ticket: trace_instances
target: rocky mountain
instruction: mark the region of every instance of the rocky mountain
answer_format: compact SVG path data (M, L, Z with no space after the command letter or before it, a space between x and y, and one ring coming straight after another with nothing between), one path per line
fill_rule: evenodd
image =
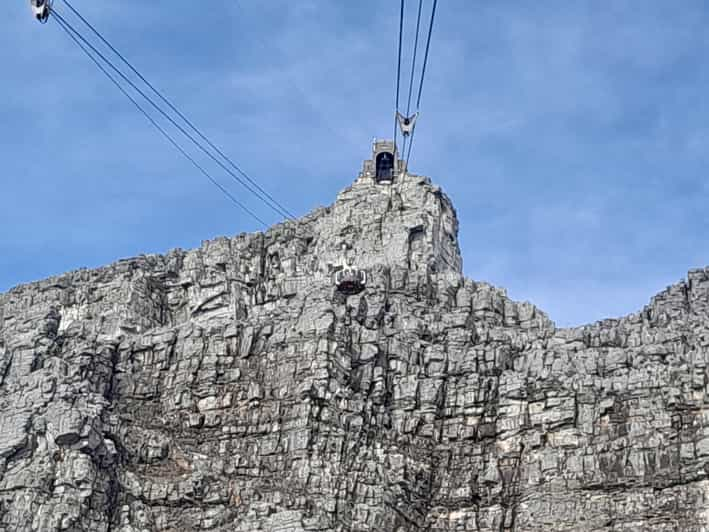
M709 423L707 363L709 355L709 270L691 270L686 281L665 290L638 314L572 329L559 329L534 305L511 301L503 290L462 277L456 214L449 198L426 178L408 174L390 184L378 184L366 170L331 206L260 233L206 241L199 249L138 257L93 270L81 270L16 288L0 297L0 531L387 531L709 531ZM366 286L358 293L341 293L333 283L334 273L346 265L366 273Z

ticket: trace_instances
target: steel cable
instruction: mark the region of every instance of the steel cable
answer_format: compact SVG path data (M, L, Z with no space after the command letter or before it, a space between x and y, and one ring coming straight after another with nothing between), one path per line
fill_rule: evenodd
M431 38L433 29L437 4L437 0L433 0L433 3L431 15L428 32L424 57L421 76L418 91L416 107L416 112L419 112L423 86L424 82L429 54ZM408 169L408 163L410 156L416 129L415 124L409 141L408 152L406 158L406 166Z
M413 92L413 83L415 75L415 68L416 64L418 43L420 28L421 14L422 10L423 0L419 0L418 7L415 37L411 71L408 94L407 102L407 106L406 117L410 116L411 97Z
M420 29L420 25L423 0L419 0L418 5L416 26L414 43L414 47L411 68L408 92L406 113L405 117L410 117L411 99L413 92L413 85L415 74L418 44ZM402 146L402 155L406 153L408 136L404 135ZM404 169L406 172L406 167Z
M403 31L404 11L405 0L401 0L400 5L399 38L398 36L398 53L397 72L396 85L395 106L394 129L394 139L393 137L394 146L395 166L396 164L396 146L398 123L398 119L396 115L399 111L400 76L401 70L402 44Z
M205 135L160 91L139 72L105 37L87 20L73 6L68 0L63 0L69 9L136 75L175 113L204 141L233 168L264 195L274 205L280 210L279 214L284 215L285 213L286 217L295 218L293 214L269 193L265 190Z
M231 170L208 150L159 106L142 90L119 69L69 23L54 9L52 13L63 20L64 23L75 33L78 38L98 56L115 72L139 94L154 108L185 136L201 151L211 159L236 181L262 201L270 208L280 215L286 218L293 218L285 209L273 205Z
M76 30L69 24L55 10L52 12L57 23L77 45L101 71L133 104L164 137L187 159L214 185L228 198L235 204L264 226L267 227L266 223L235 197L217 181L192 157L177 143L172 136L153 119L150 115L121 85L115 77L108 72L75 35Z

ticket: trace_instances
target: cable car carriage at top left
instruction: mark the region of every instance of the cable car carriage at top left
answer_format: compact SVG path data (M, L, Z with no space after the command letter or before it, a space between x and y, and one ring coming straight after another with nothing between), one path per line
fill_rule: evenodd
M30 5L34 16L39 22L43 24L48 21L52 6L52 0L30 0Z

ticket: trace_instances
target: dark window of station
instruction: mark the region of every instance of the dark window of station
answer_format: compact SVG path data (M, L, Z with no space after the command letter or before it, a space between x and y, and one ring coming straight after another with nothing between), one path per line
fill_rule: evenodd
M382 152L376 156L376 181L390 181L393 179L394 161L393 154L388 152Z

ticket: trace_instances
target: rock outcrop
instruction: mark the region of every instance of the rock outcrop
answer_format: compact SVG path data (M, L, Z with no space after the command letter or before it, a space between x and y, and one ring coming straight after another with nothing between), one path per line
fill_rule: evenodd
M503 290L462 277L455 210L447 197L426 178L409 175L391 185L380 185L363 175L330 206L261 233L207 241L198 249L137 257L95 270L82 270L16 288L0 297L0 531L289 531L646 531L709 531L709 380L709 270L690 271L688 279L657 296L641 313L574 329L559 329L532 304L510 301ZM367 287L357 295L340 294L333 286L333 273L346 262L367 272Z

